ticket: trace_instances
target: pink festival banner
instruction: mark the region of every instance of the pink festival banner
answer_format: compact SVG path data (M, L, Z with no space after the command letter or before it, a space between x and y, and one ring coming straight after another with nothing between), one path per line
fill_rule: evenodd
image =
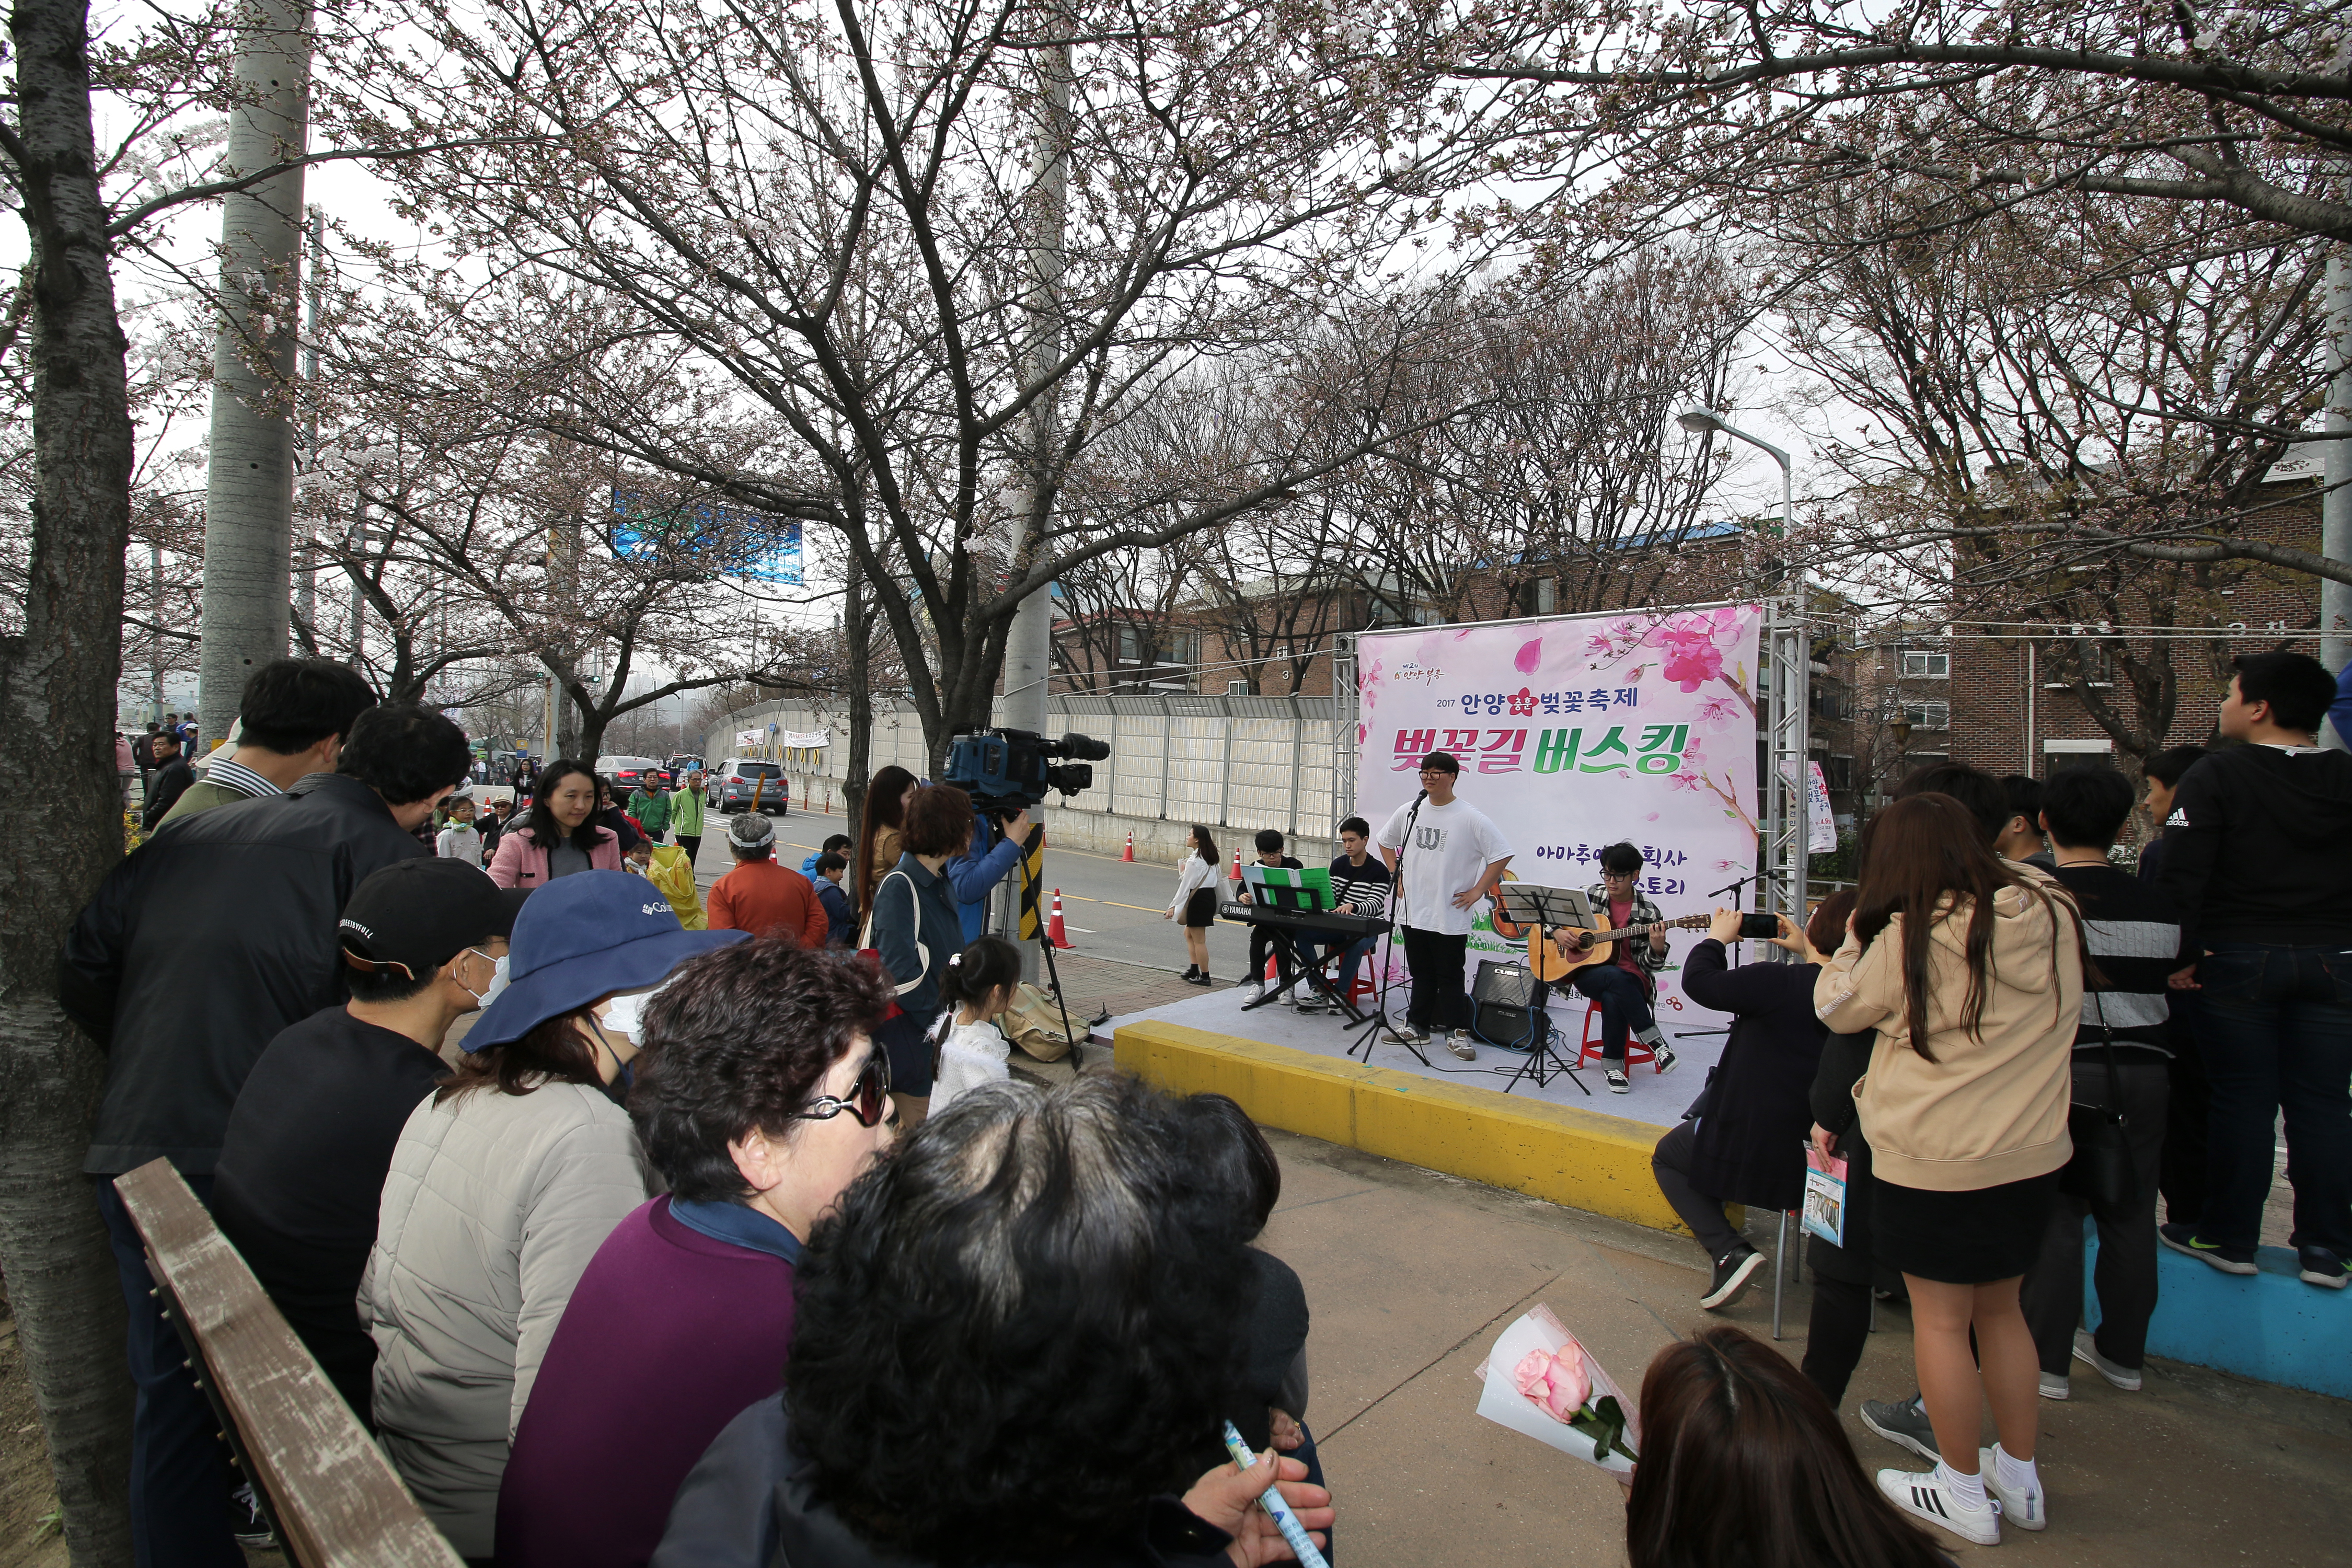
M1494 819L1514 848L1510 874L1522 880L1583 889L1600 881L1599 851L1622 839L1643 849L1643 889L1668 918L1703 912L1718 901L1706 895L1757 866L1759 605L1731 605L1366 633L1357 639L1359 697L1357 808L1375 827L1418 791L1418 760L1430 750L1450 751L1462 761L1458 795ZM1716 1020L1681 993L1681 956L1702 933L1676 931L1657 1000L1661 1024L1670 1031ZM1508 951L1483 911L1471 938L1470 965ZM1573 1021L1555 1016L1572 1040Z

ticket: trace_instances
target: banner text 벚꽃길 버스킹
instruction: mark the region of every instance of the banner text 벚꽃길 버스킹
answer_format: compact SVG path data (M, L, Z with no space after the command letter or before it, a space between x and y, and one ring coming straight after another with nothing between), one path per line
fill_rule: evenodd
M1625 840L1643 849L1643 890L1669 917L1703 912L1718 901L1707 893L1756 869L1759 605L1727 605L1483 625L1406 628L1359 636L1356 810L1375 826L1417 793L1419 759L1433 749L1451 752L1462 763L1458 795L1495 821L1514 849L1510 871L1518 880L1580 888L1599 882L1601 848ZM1713 1026L1720 1016L1696 1005L1680 990L1681 954L1696 936L1677 931L1668 967L1659 974L1657 1010L1664 1028ZM1481 917L1471 937L1468 964L1514 950ZM1402 980L1402 952L1392 955L1393 980Z

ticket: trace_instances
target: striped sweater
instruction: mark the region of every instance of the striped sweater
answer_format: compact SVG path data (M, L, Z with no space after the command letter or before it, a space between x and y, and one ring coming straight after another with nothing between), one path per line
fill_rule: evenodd
M2117 1047L2171 1054L2166 1029L2169 1010L2167 977L2181 966L2181 928L2172 903L2155 886L2113 866L2063 866L2054 873L2074 897L2085 918L2085 941L2101 979L2094 985L2087 976L2075 1050L2097 1049L2103 1042L2102 1024Z

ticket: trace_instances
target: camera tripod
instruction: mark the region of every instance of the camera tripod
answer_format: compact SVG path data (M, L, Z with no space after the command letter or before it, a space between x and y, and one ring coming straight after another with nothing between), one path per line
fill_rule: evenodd
M1019 900L1015 913L1016 931L1021 921L1031 925L1044 958L1043 966L1070 1046L1070 1059L1074 1071L1083 1068L1083 1041L1072 1024L1059 977L1055 947L1040 910L1045 829L1041 820L1035 827L1032 843L1024 846Z

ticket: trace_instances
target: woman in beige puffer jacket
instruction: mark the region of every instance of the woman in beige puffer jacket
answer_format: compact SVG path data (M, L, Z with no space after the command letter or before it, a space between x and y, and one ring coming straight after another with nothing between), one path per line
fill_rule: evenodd
M1833 1032L1879 1031L1867 1072L1853 1089L1859 1121L1874 1155L1874 1241L1878 1261L1902 1271L1912 1300L1919 1386L1943 1460L1928 1474L1881 1470L1879 1486L1901 1508L1979 1544L1998 1542L2001 1524L2041 1530L2045 1508L2034 1458L2040 1361L2020 1304L2021 1279L2034 1260L2072 1145L2067 1128L2073 1049L2084 982L2080 916L2063 887L2015 872L1992 854L1971 814L1951 797L1929 793L1894 803L1872 825L1850 936L1816 980L1815 1011ZM2000 1437L1979 1471L1977 1436L1988 1400Z

